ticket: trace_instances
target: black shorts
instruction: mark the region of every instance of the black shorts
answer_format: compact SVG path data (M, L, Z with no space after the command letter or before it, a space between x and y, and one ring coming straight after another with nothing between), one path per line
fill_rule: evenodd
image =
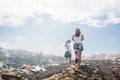
M84 50L83 45L82 43L74 43L73 46L75 51L78 50L83 51Z
M71 58L71 52L70 51L66 51L64 55L65 58Z

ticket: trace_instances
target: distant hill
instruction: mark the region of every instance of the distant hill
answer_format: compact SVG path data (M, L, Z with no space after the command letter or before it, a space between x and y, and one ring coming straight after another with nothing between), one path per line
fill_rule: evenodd
M120 54L98 54L94 55L88 56L83 56L82 59L87 60L114 60L120 58Z

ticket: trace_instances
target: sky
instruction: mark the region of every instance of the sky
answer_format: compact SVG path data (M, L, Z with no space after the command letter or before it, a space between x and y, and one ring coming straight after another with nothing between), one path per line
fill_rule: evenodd
M118 55L120 52L120 47L119 43L120 39L119 33L120 35L120 1L118 0L0 0L0 46L7 49L22 49L34 52L42 52L47 54L64 55L65 49L64 45L66 41L66 40L70 39L71 41L71 38L74 33L76 28L80 28L82 33L82 35L83 33L85 38L83 42L84 46L84 49L83 54L85 55L100 54L109 54L107 53L113 54L117 53ZM71 46L72 51L74 54L73 45L72 47L73 42L72 41Z

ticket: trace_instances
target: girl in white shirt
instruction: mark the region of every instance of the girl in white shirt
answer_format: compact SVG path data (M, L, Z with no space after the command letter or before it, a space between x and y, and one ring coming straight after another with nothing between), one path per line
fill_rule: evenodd
M75 33L74 35L73 33L72 40L74 41L73 48L74 46L75 56L75 62L78 68L80 67L81 61L81 55L83 50L83 46L82 42L84 39L83 33L82 35L81 32L79 28L76 28Z
M65 44L66 50L64 55L65 59L66 64L67 63L70 63L71 59L71 52L70 45L71 41L69 40L67 40Z

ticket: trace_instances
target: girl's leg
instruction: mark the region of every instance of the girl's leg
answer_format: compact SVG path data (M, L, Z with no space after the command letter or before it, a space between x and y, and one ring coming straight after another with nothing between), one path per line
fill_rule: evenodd
M68 58L68 63L70 63L70 58Z
M71 52L69 55L69 63L71 63Z
M65 58L65 63L67 63L67 58Z
M81 55L82 51L79 51L78 54L77 58L78 56L78 64L77 62L78 67L80 67L81 61Z
M71 63L71 58L69 58L69 63Z
M67 63L69 63L69 58L67 58Z
M75 63L77 64L78 61L77 56L78 52L76 50L75 53Z
M69 63L69 59L67 57L66 59L66 63Z

